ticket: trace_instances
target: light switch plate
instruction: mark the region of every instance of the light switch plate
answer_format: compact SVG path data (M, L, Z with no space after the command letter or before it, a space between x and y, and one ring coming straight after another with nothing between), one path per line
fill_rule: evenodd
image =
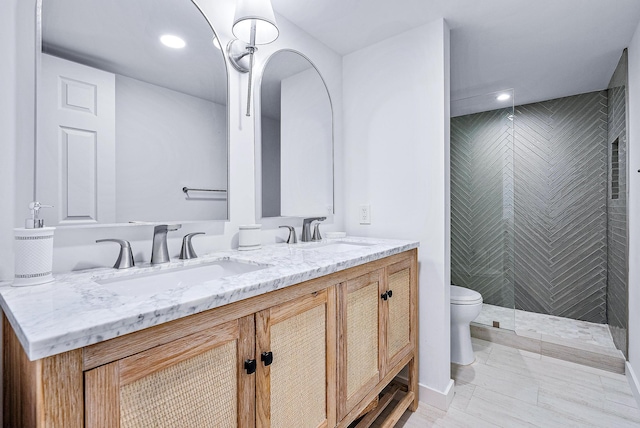
M359 210L359 224L371 224L371 209L370 205L366 204L367 205L360 205Z

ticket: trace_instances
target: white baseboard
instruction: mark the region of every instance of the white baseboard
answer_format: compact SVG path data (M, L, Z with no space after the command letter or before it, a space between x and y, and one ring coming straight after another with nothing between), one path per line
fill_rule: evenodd
M454 396L454 382L451 378L444 392L436 390L421 384L419 384L419 401L437 408L446 412Z
M635 399L640 407L640 384L632 366L630 364L628 360L625 365L625 374L629 383Z

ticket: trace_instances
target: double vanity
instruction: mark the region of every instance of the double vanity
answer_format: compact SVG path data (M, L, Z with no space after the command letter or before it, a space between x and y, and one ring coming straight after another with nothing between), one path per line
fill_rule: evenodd
M417 242L363 238L347 238L295 245L275 244L252 252L224 251L193 259L121 270L103 268L58 275L53 283L32 287L0 286L0 302L3 308L5 411L5 426L57 426L64 427L203 426L346 427L361 414L408 364L408 384L405 392L393 389L399 403L388 422L395 423L404 410L417 408Z
M110 227L129 226L118 230L122 252L116 266L129 269L102 268L56 275L54 282L23 288L0 284L3 338L4 426L9 427L147 427L151 426L282 427L346 427L366 413L365 424L391 402L398 403L385 422L392 426L407 408L417 408L417 242L351 238L294 244L275 244L251 251L223 251L189 260L195 253L185 241L182 260L169 261L163 224L198 223L209 233L212 221L230 220L230 142L229 75L230 70L223 49L229 40L212 29L211 21L226 25L221 2L157 0L120 1L34 0L35 18L36 141L33 162L20 167L36 180L33 199L57 207L42 214L46 226L56 226L56 239L66 240L73 229L95 228L101 239L113 241ZM242 178L255 177L255 220L272 226L298 218L331 220L335 213L334 176L334 111L328 84L311 57L328 67L321 54L306 55L283 44L268 57L257 74L254 93L255 165ZM152 264L133 266L134 255L127 239L136 235L133 223L155 225ZM184 37L183 49L160 45L166 31ZM312 234L309 221L304 223L302 241L321 240L318 227ZM79 256L85 264L106 265L99 255L90 251ZM391 382L407 365L406 385Z

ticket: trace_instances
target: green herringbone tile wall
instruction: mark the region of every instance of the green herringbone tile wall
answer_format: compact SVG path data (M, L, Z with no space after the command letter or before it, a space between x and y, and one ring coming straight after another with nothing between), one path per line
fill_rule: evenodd
M607 91L597 92L516 107L515 119L515 142L511 144L509 123L504 110L500 110L453 118L451 124L451 212L452 282L480 291L486 302L536 312L602 323L606 320L607 252Z

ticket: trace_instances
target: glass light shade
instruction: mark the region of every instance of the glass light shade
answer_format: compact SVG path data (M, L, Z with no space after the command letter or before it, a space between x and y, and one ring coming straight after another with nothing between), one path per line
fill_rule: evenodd
M250 43L251 35L251 27L254 21L256 25L256 32L255 45L271 43L277 39L279 32L272 7L269 0L237 0L234 22L232 29L234 36L243 42Z

